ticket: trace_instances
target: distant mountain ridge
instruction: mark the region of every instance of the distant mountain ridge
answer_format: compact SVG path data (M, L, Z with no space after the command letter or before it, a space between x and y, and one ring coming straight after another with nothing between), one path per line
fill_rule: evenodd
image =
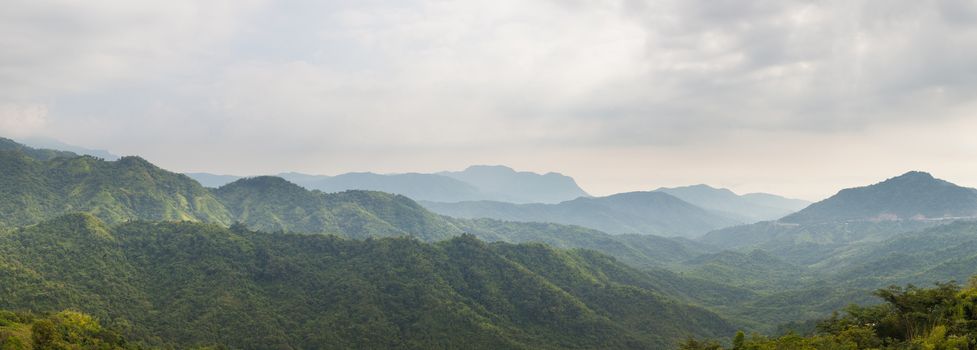
M870 186L845 189L825 200L815 203L800 211L782 218L781 222L792 223L806 223L853 220L896 220L964 218L977 216L977 190L959 186L934 177L928 173L917 171L912 171Z
M371 190L404 195L413 199L426 198L451 201L466 200L472 200L488 196L473 185L445 176L434 174L409 173L384 175L366 172L359 172L330 176L311 175L296 173L284 173L277 175L283 178L306 188L328 192L339 192L349 190Z
M701 184L689 186L670 188L660 188L656 191L670 194L692 204L727 215L732 218L745 223L751 223L770 220L775 220L802 209L812 203L803 200L787 198L771 194L761 193L755 193L739 195L725 188L714 188L707 185Z
M344 237L363 239L372 237L409 236L431 243L468 232L488 241L502 241L514 243L545 242L559 247L592 249L616 256L637 266L656 267L683 259L704 248L690 248L693 243L652 236L617 236L580 227L555 224L534 224L450 218L432 213L408 197L380 192L355 190L332 193L308 190L281 178L268 176L241 179L216 189L206 189L188 177L161 169L139 157L125 157L117 161L108 161L67 152L33 149L11 141L7 143L0 142L0 230L34 224L63 215L79 212L90 214L111 225L136 220L161 221L196 221L227 226L238 223L250 228L271 232L329 233Z
M486 199L517 203L557 203L582 197L589 197L589 194L579 187L573 178L554 172L543 174L528 172L518 172L508 167L499 165L493 166L475 165L458 172L442 172L437 174L450 177L471 184L484 193L493 194L496 198L484 198Z
M832 255L838 250L855 243L883 241L900 234L917 231L963 219L977 218L977 190L956 185L920 171L911 171L872 185L841 190L835 195L776 221L720 229L704 235L700 240L716 246L728 248L761 248L783 257L791 257L797 261L813 263Z
M553 203L590 196L578 186L573 178L557 173L540 174L529 172L518 172L506 166L485 166L477 165L458 172L382 174L363 172L346 173L334 176L305 174L292 172L282 173L276 175L311 190L319 190L325 192L339 192L349 190L372 190L404 195L416 200L451 202L482 200L491 200L518 203ZM243 177L230 175L218 175L206 173L186 173L208 187L216 188Z
M487 201L480 201L453 203L421 202L423 206L435 212L448 216L466 218L490 218L502 220L528 222L551 222L563 224L577 225L615 234L652 234L665 236L695 237L715 229L740 224L739 222L708 211L663 192L630 192L603 197L580 198L555 204L517 204Z
M18 141L21 143L35 148L59 150L72 152L81 155L87 155L108 160L116 160L122 158L106 150L98 149L92 149L69 144L63 142L56 139L40 137L33 137L20 140Z

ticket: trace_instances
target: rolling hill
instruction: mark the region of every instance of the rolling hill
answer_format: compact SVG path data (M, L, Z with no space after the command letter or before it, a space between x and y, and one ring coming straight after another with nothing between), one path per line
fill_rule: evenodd
M738 222L695 206L665 193L657 192L630 192L605 197L581 198L556 204L517 204L486 201L451 203L421 202L423 206L435 212L448 216L464 218L490 218L509 221L532 222L549 222L582 226L614 234L651 234L665 236L696 237L711 230L738 224Z
M347 191L336 193L325 193L307 190L282 178L266 176L242 179L214 190L214 194L228 209L235 220L253 228L266 231L281 231L315 233L332 233L352 238L399 236L412 236L429 241L441 240L464 233L439 216L429 212L412 200L403 196L371 191Z
M695 185L686 187L660 188L655 191L667 193L692 204L727 216L744 223L753 223L761 221L775 220L802 209L811 204L810 202L763 193L754 193L739 195L725 188L714 188L707 185Z

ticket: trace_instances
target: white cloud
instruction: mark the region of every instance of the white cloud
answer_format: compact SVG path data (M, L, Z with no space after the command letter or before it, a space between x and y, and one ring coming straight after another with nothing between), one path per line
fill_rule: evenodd
M0 92L7 98L46 98L66 93L92 93L108 84L157 79L199 61L206 62L222 54L219 44L238 31L242 21L261 4L254 0L193 1L189 0L143 1L108 0L78 1L67 0L51 1L11 0L4 2L0 18L0 47L4 48L0 56Z
M900 130L917 130L930 140L942 133L958 141L946 147L977 148L949 126L972 117L977 93L977 4L968 0L785 0L706 0L368 1L172 1L160 2L96 1L13 1L0 16L0 97L19 106L42 100L49 108L46 124L34 131L79 144L148 156L174 168L250 173L292 169L318 172L436 170L479 162L508 163L530 169L567 171L595 188L620 188L621 178L589 182L606 176L579 164L600 164L643 181L662 178L658 169L684 168L674 172L691 182L741 181L749 171L794 179L798 173L777 169L800 153L814 164L796 169L831 171L830 158L817 153L840 139L859 148L850 152L883 164L874 169L896 169L902 160L870 144L894 145ZM739 170L729 159L750 158L750 168ZM765 153L770 144L791 152ZM939 152L936 146L918 145L922 152ZM699 163L725 164L727 171ZM843 154L843 147L827 153Z
M48 111L45 105L35 104L23 105L7 103L0 103L0 132L2 132L2 136L13 137L20 137L31 136L38 132L43 130L47 123L47 115Z

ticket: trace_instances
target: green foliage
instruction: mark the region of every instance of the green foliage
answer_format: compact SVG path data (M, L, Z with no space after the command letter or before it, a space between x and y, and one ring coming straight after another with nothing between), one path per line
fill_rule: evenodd
M734 328L712 312L678 302L662 294L652 276L591 251L561 251L541 245L488 244L468 234L432 245L409 237L353 240L327 235L270 234L250 231L240 224L229 230L218 225L186 222L130 222L108 227L93 216L80 214L67 216L0 235L0 308L46 310L79 309L96 316L134 341L150 346L202 347L220 345L236 348L426 348L546 349L567 348L665 348L688 336L713 337L730 332ZM97 331L86 318L67 315L58 321L89 333Z
M46 316L42 316L0 310L0 349L5 350L89 349L94 350L104 350L127 349L131 348L122 336L116 332L102 327L98 320L91 316L83 313L67 310Z
M38 149L26 146L6 138L0 137L0 152L7 151L11 151L23 154L35 160L44 161L56 158L71 158L79 156L72 152L47 149Z
M352 238L411 236L431 241L459 235L463 232L435 214L429 212L407 197L378 192L364 191L349 191L328 194L317 191L309 191L278 177L265 176L238 180L213 191L235 218L249 227L266 231L283 231L313 233L330 233Z
M972 311L977 290L977 286L973 285L963 290L954 283L938 283L932 288L921 288L911 285L904 287L892 286L878 290L874 294L885 303L866 307L851 305L844 310L844 315L835 314L830 318L820 322L815 333L808 336L802 336L792 333L777 337L767 337L755 334L747 339L741 331L733 339L733 349L958 349L974 349L977 345L977 319ZM713 350L722 349L717 343L703 342L692 339L680 345L680 349L695 350Z
M24 147L0 148L0 227L16 227L33 224L65 214L79 212L89 213L110 224L115 224L133 220L172 221L195 221L227 225L238 221L260 230L336 234L353 238L396 236L414 236L427 240L437 240L459 235L463 232L406 197L376 192L352 191L330 194L307 190L278 178L270 177L243 179L211 192L188 177L161 169L138 157L124 157L116 161L106 161L88 156L73 156L69 153L56 157L32 157Z
M90 156L70 157L58 157L46 160L36 160L19 151L0 151L0 226L16 227L35 223L67 213L78 212L88 212L109 223L117 223L135 219L158 220L186 220L229 223L231 218L221 204L207 190L185 176L165 171L137 157L125 157L113 162L104 161Z

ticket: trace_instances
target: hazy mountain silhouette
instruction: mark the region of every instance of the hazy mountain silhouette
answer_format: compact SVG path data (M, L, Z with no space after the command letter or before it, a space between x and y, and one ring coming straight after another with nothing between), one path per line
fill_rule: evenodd
M520 203L554 203L588 196L571 177L555 173L539 174L528 172L517 172L510 168L502 166L473 166L459 172L386 174L363 172L347 173L335 176L315 175L291 172L276 175L306 188L326 192L339 192L349 190L364 190L379 191L404 195L416 200L451 202L486 200ZM186 173L190 177L195 179L205 186L216 188L241 178L233 175L218 175L207 173Z
M740 221L747 223L778 219L788 214L795 212L808 206L810 202L763 193L754 193L741 196L725 188L714 188L703 184L690 186L670 188L660 188L655 191L668 193L685 201L703 208L721 213Z
M458 172L441 172L440 174L471 184L490 197L484 199L518 203L557 203L589 195L579 187L573 178L557 173L551 172L544 174L540 174L529 172L518 172L509 167L498 165L493 166L477 165Z
M577 225L617 234L651 234L667 236L695 237L714 229L740 224L740 222L708 211L663 192L628 192L605 197L584 197L555 204L518 204L489 201L480 201L452 203L422 202L422 205L435 212L454 217L471 218L490 218L513 221L534 222L550 222Z

